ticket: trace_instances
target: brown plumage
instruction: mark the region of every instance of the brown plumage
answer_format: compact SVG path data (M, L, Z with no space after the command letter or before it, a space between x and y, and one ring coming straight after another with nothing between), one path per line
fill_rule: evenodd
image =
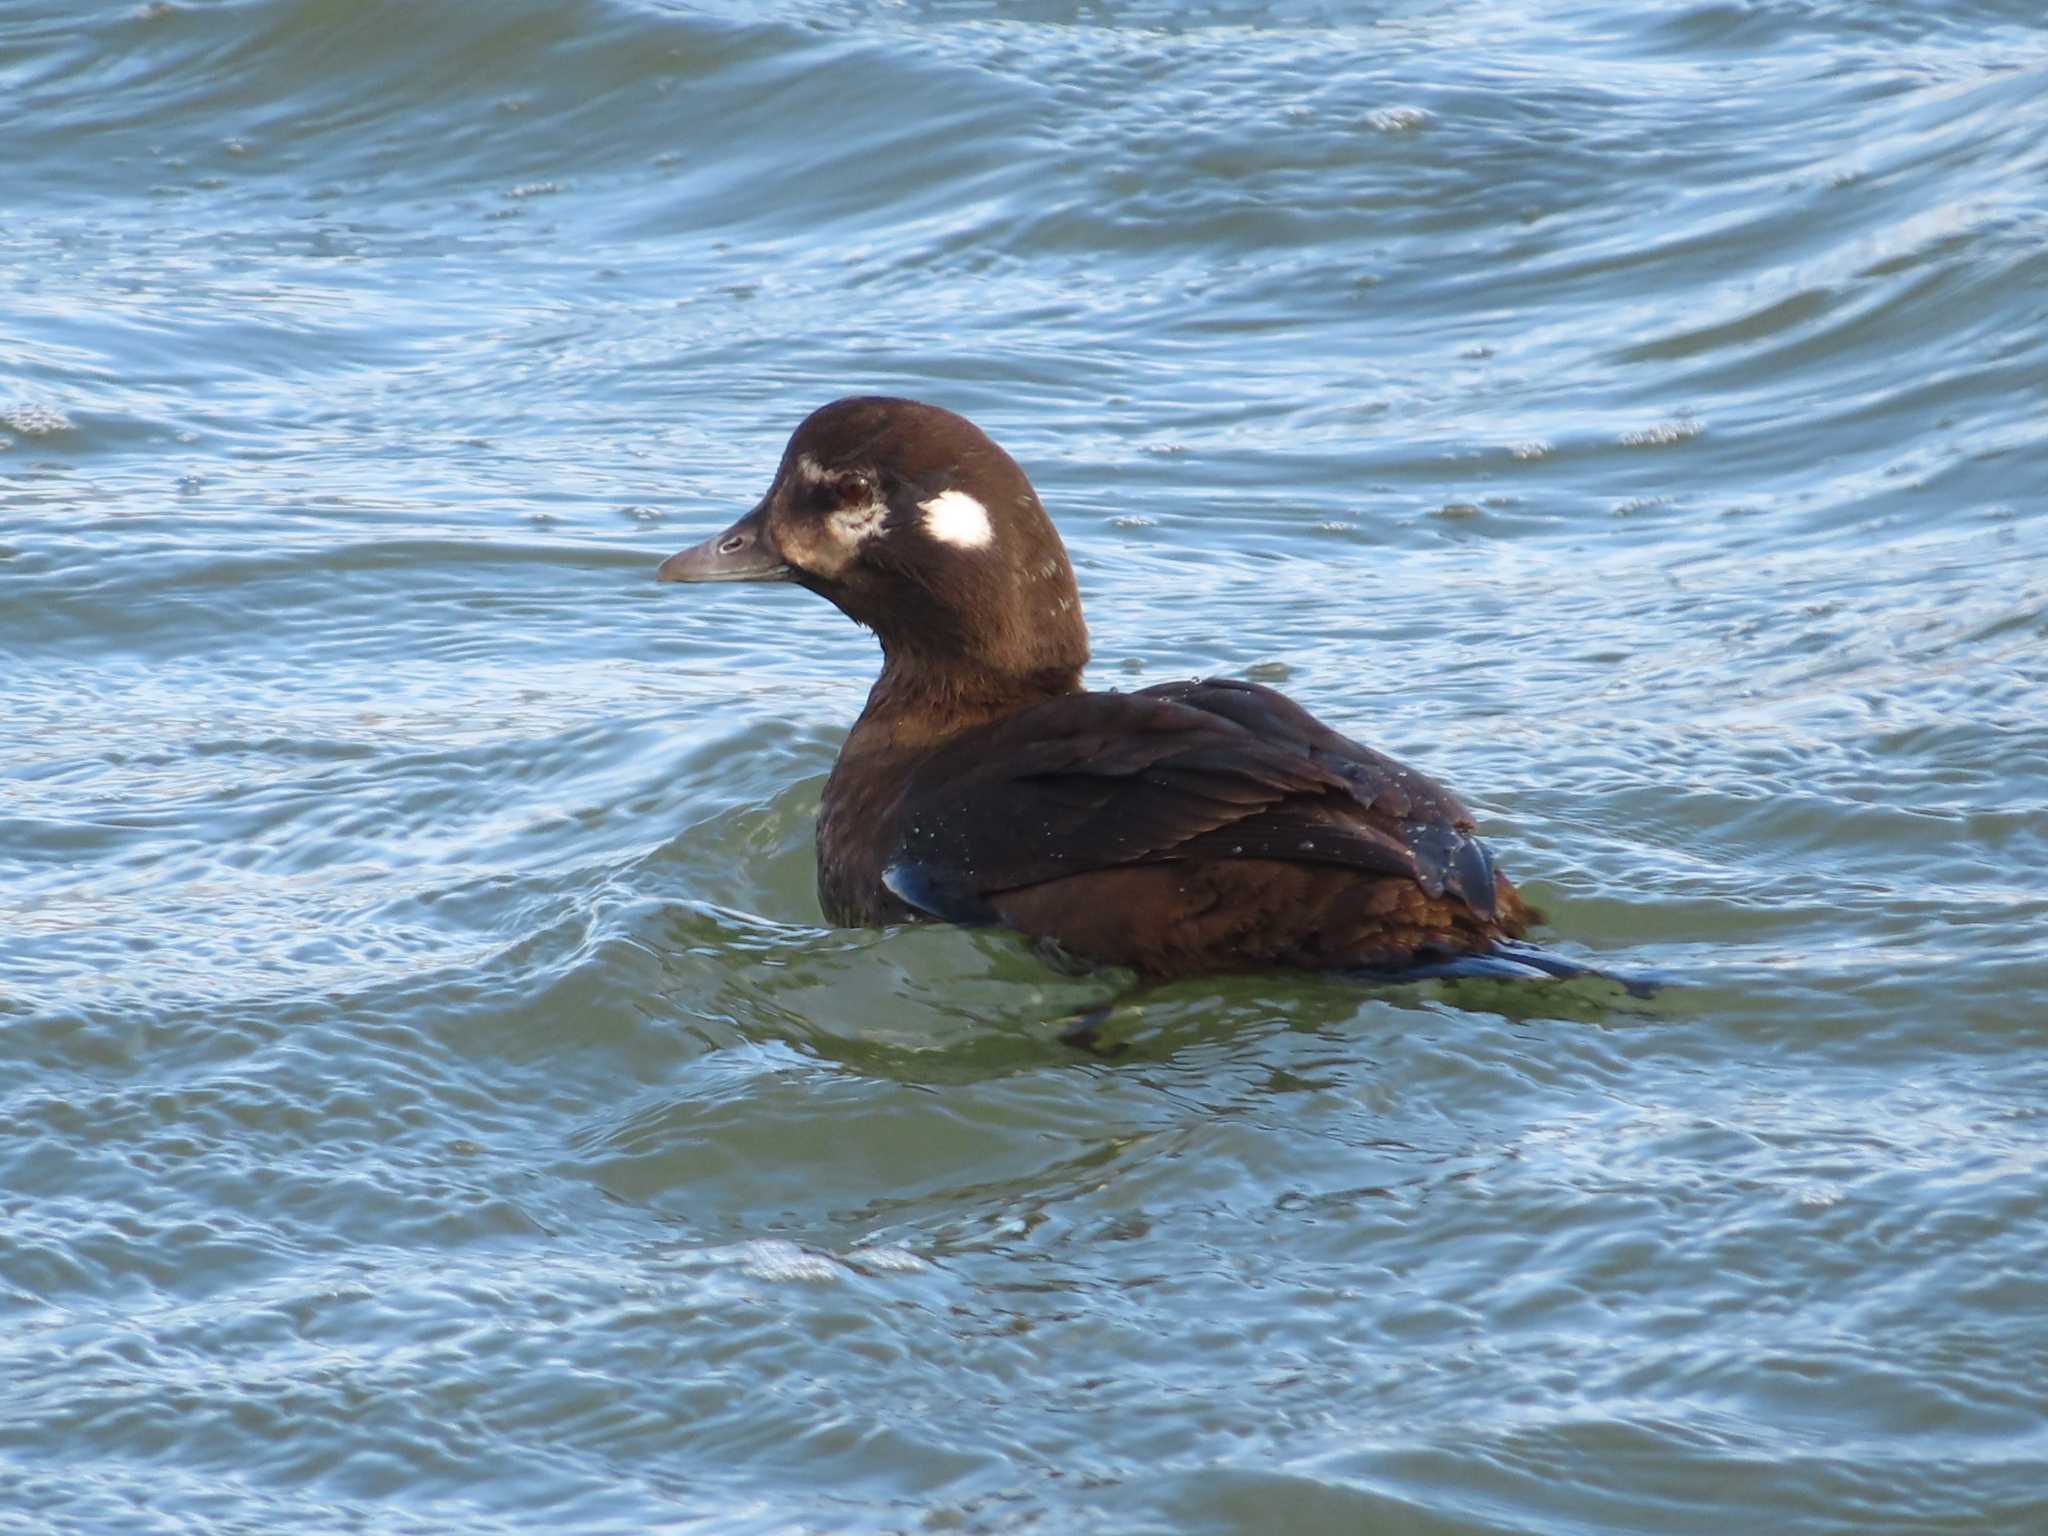
M929 918L1010 926L1090 961L1129 966L1150 977L1274 967L1392 970L1487 951L1522 934L1530 914L1475 835L1467 808L1434 780L1334 732L1275 690L1229 680L1174 683L1127 694L1085 692L1086 633L1067 555L1021 469L964 418L914 401L856 397L819 409L795 431L767 497L732 529L663 563L663 580L791 580L816 590L878 634L884 669L827 782L818 826L819 894L828 919L849 926Z

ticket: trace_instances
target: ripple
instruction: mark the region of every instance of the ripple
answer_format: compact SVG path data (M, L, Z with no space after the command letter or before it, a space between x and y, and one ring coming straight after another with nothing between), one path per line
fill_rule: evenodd
M849 1528L1624 1530L1751 1523L1786 1532L2041 1528L2043 1030L2048 849L2048 549L2028 489L2043 482L2043 29L2024 4L1409 6L1358 19L1261 4L550 3L389 13L333 0L103 9L24 0L0 28L9 178L0 620L9 704L0 764L0 1204L11 1260L0 1283L0 1503L40 1530L413 1529ZM804 409L867 388L928 396L974 414L1026 465L1071 541L1105 685L1248 672L1460 788L1570 954L1675 978L1662 992L1232 977L1129 995L1121 978L1056 975L1004 934L822 927L810 837L822 780L875 672L874 642L803 592L661 589L653 562L752 505ZM1061 1045L1064 1017L1106 1003L1114 1056Z

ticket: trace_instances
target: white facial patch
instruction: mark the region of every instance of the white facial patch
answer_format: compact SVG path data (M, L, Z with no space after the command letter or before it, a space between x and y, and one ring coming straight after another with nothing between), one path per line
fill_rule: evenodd
M858 505L843 507L832 513L827 520L827 525L834 540L850 552L880 532L888 510L884 504L872 500Z
M881 534L888 511L886 504L872 495L862 502L838 506L823 519L820 538L797 532L785 532L784 543L796 545L801 565L830 577L837 577L852 561L865 543ZM794 467L797 480L808 487L829 486L841 478L807 454L798 457Z
M961 549L978 549L987 547L993 540L993 528L987 509L981 502L964 491L950 489L917 505L924 514L923 528L934 539Z

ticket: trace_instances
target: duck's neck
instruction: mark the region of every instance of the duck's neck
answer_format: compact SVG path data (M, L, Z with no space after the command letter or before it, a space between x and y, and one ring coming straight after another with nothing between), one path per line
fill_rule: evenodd
M903 795L919 764L931 753L966 732L1056 697L1082 691L1079 662L1020 674L934 665L928 657L912 662L885 652L885 665L857 722L849 733L823 791L817 831L821 904L830 921L847 924L899 921L913 914L883 886L883 870L898 839Z
M924 657L913 661L885 652L885 664L847 741L845 754L927 750L960 734L1055 697L1083 691L1080 665L1057 665L1021 673L998 673L981 666L943 667Z

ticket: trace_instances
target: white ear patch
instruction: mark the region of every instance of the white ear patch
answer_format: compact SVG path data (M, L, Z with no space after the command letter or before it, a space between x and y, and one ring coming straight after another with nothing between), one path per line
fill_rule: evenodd
M986 548L993 541L993 528L987 509L979 500L963 491L951 489L917 505L924 514L923 527L932 538L962 549Z

